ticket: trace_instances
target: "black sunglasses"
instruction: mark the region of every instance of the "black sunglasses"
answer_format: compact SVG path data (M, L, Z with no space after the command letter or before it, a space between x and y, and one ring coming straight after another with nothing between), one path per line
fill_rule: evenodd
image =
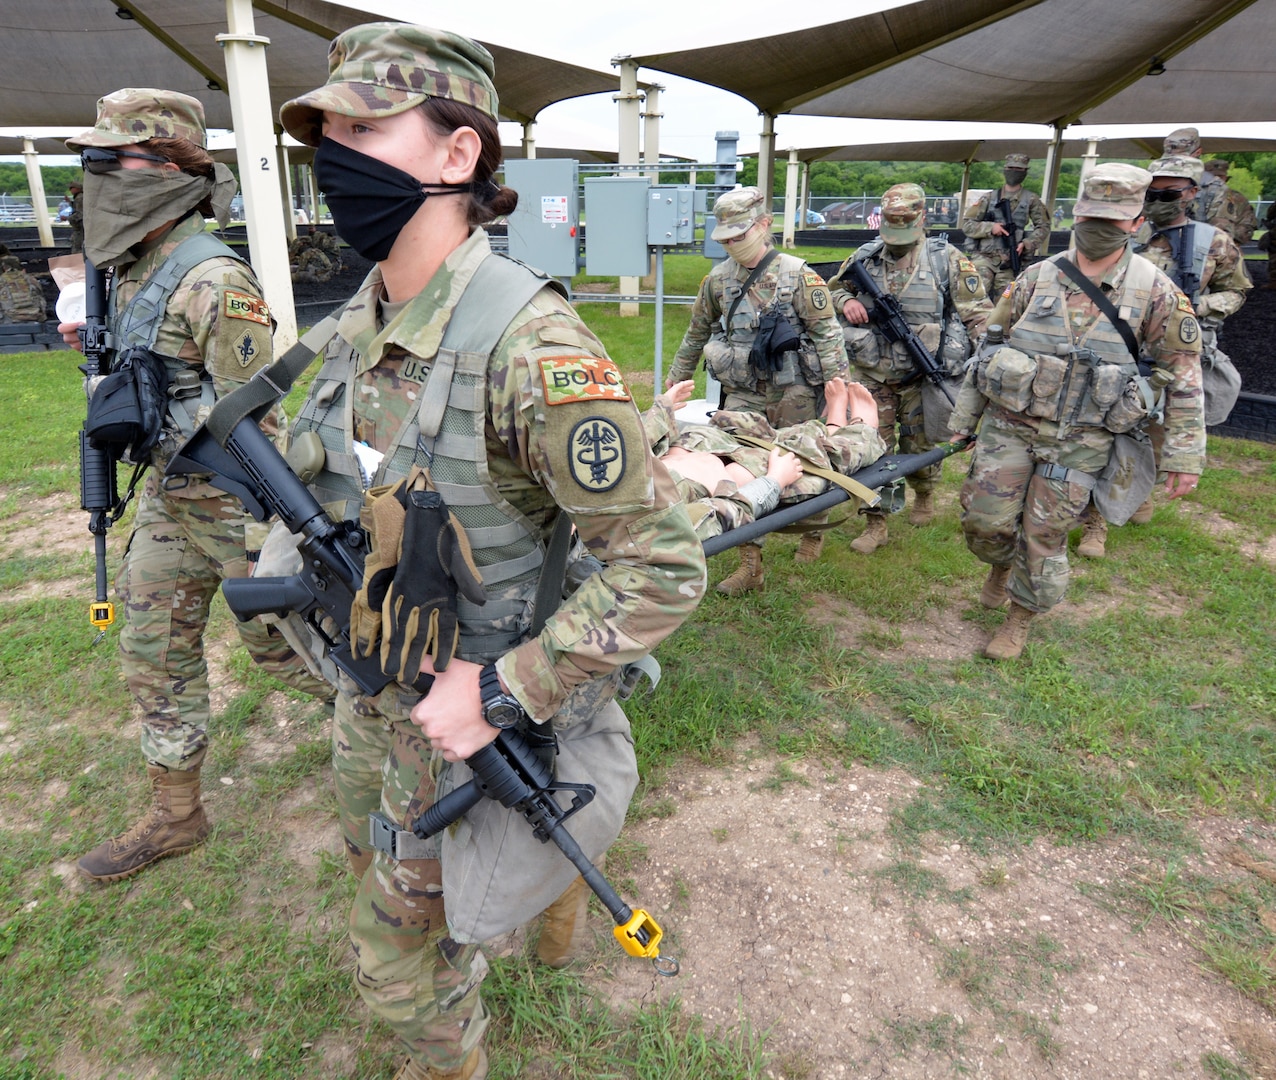
M100 174L112 172L122 168L119 158L130 158L159 163L167 163L168 159L158 156L129 151L90 147L81 150L81 165L85 171L94 174Z
M1186 188L1167 188L1165 189L1149 189L1146 193L1145 198L1145 202L1149 203L1164 202L1172 202L1179 201L1188 189Z

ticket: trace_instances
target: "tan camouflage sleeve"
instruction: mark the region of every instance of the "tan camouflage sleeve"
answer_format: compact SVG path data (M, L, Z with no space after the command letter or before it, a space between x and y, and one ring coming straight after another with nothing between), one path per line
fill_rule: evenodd
M802 321L816 349L824 382L836 377L848 378L849 365L842 331L828 286L818 273L806 266L802 272L803 286L793 297L794 309Z
M1029 199L1029 213L1030 227L1025 232L1023 240L1024 246L1023 255L1043 254L1047 251L1051 228L1050 216L1040 197L1031 192L1025 192L1025 197Z
M569 513L582 544L605 565L550 618L541 634L507 654L497 663L504 683L537 721L551 718L574 686L605 676L648 653L690 614L704 594L706 575L703 551L668 471L652 457L639 415L617 367L564 300L544 289L498 346L489 369L489 405L495 436L531 487L528 498L541 498Z
M844 261L836 274L828 283L830 294L835 312L840 314L846 300L857 297L857 292L844 277L848 270L851 263L855 257L855 253Z
M982 220L988 214L991 195L986 194L967 210L960 220L960 227L965 236L976 239L983 239L991 236L993 227L996 222Z
M1167 387L1165 414L1165 435L1160 464L1161 472L1199 474L1204 470L1206 438L1200 357L1201 330L1188 299L1163 272L1158 271L1142 328L1143 340L1154 364L1169 374L1172 380Z
M705 345L709 340L714 326L721 318L722 312L716 300L712 286L711 275L706 275L702 280L688 328L671 364L668 378L674 382L692 378Z
M1248 291L1254 286L1247 273L1239 247L1224 231L1217 230L1211 244L1210 257L1214 263L1206 286L1198 300L1195 313L1200 317L1221 319L1233 314L1243 306Z
M977 269L967 256L958 249L949 244L947 255L949 263L949 290L955 310L965 326L973 342L984 333L993 305L988 297Z

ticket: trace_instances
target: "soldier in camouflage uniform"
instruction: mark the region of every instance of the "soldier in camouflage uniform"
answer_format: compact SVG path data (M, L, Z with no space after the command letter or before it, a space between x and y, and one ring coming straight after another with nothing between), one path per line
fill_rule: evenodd
M84 206L83 185L78 182L74 182L69 185L68 190L72 198L72 210L68 220L70 228L70 253L82 252L84 244Z
M1260 241L1260 246L1265 245L1268 256L1268 281L1263 285L1263 290L1276 290L1276 247L1274 231L1276 227L1276 199L1269 204L1264 219L1264 224L1267 231Z
M1004 184L995 191L987 193L968 208L959 225L966 237L965 248L977 268L988 297L999 295L1014 278L1008 246L1013 226L1017 251L1021 260L1047 252L1051 231L1050 216L1039 195L1022 187L1031 161L1027 154L1013 153L1006 156L1003 172ZM1003 200L1009 204L1010 221L1006 221L1001 204Z
M449 882L448 841L388 848L372 844L367 815L379 809L402 831L434 801L439 778L497 738L492 707L500 701L529 732L552 719L564 748L605 733L616 755L628 754L628 725L612 697L623 665L641 657L681 623L704 595L704 555L668 472L651 456L639 416L617 367L548 278L492 253L481 224L513 210L518 195L491 180L501 158L492 59L483 47L459 35L397 23L377 23L345 30L331 45L328 84L282 106L281 123L290 134L316 149L315 169L342 239L376 264L344 313L310 397L293 428L293 448L318 447L315 489L323 501L364 510L374 549L351 626L360 653L403 631L412 648L381 655L395 681L374 698L342 679L334 722L334 770L340 820L351 865L361 879L350 923L357 963L356 984L367 1005L393 1028L409 1053L401 1080L479 1080L488 1069L481 1042L488 1018L479 993L487 966L477 945L456 940L454 926L471 915ZM407 589L425 566L382 551L383 487L427 469L469 544L487 602L480 607L468 591L454 599L460 634L456 654L411 628L400 627L393 592L376 612L372 571L384 556ZM603 565L532 635L532 605L547 538L559 513L567 513L580 541ZM573 884L556 907L561 940L546 962L564 963L562 946L583 917L586 890ZM545 895L543 881L496 875L491 889L505 899ZM368 479L352 459L352 435L363 458L385 454ZM554 856L563 883L551 883L547 903L566 887L574 870ZM601 784L596 801L572 821L583 821L610 792ZM417 670L434 678L424 698ZM501 296L487 283L511 280ZM621 793L620 820L632 788Z
M319 231L315 225L310 225L307 232L296 237L289 245L289 255L293 280L326 283L341 269L340 248L335 238Z
M847 376L848 368L844 344L825 281L800 258L775 250L771 230L772 218L757 187L746 187L723 194L714 206L716 224L711 237L726 246L730 258L716 265L701 283L689 326L672 363L666 386L691 378L702 355L708 370L722 385L722 408L758 412L779 427L818 417L822 387L830 378ZM781 367L761 371L750 355L764 319L777 315L783 318L800 340L797 348L784 353ZM760 545L742 545L740 568L716 587L731 597L762 586L764 579ZM823 548L823 533L814 530L803 535L796 557L798 562L815 562ZM764 261L762 272L749 282Z
M79 872L96 881L126 878L162 857L190 850L204 840L210 829L200 798L200 770L208 748L209 692L203 642L211 601L223 577L246 577L259 542L250 535L259 529L238 501L198 477L166 482L161 475L169 457L218 396L233 389L270 361L272 318L250 267L215 241L211 257L198 262L171 289L152 346L168 367L170 403L165 435L155 451L116 584L124 615L120 644L123 673L143 718L141 746L152 788L152 808L125 833L104 842L79 860ZM130 303L171 265L186 265L178 251L189 238L204 236L204 213L227 207L235 186L232 175L206 155L202 105L194 98L164 90L122 89L100 100L96 127L67 142L70 149L83 152L86 171L86 256L97 266L115 268L107 318L119 348L136 341L132 336L155 326ZM252 658L273 674L309 693L330 697L328 686L312 676L278 632L257 621L237 625ZM79 346L76 323L58 326L68 344Z
M954 439L965 438L980 424L973 460L961 493L962 525L970 551L991 567L979 601L992 609L1011 601L1008 619L985 648L985 656L1003 660L1021 655L1032 618L1061 601L1068 581L1067 536L1087 507L1097 478L1107 465L1116 433L1128 431L1147 420L1148 410L1135 365L1119 332L1093 301L1059 269L1064 253L1030 267L1000 299L988 323L1008 328L1004 346L985 345L967 375L950 421ZM1128 239L1140 220L1151 174L1134 166L1114 163L1099 165L1086 176L1076 208L1075 261L1081 272L1105 291L1116 309L1130 312L1126 320L1153 367L1153 381L1166 387L1165 439L1161 464L1171 499L1193 491L1204 464L1205 436L1199 355L1201 331L1190 303L1166 275L1129 249Z
M1221 159L1212 159L1204 163L1205 173L1213 178L1208 187L1203 187L1201 206L1201 219L1228 234L1239 246L1250 242L1257 227L1258 220L1253 208L1243 194L1227 185L1230 163Z
M18 323L43 322L46 317L46 304L43 290L35 278L25 272L19 257L11 255L0 256L0 323Z
M866 385L877 402L880 432L890 451L898 444L903 453L920 453L934 446L926 436L923 405L923 376L903 345L890 343L873 323L848 274L851 262L863 262L877 285L899 299L910 326L949 375L959 376L972 349L972 343L983 331L991 305L974 264L943 236L925 237L925 195L919 184L898 184L884 193L879 239L855 251L831 282L834 307L848 323L845 334L856 377ZM906 478L916 497L909 520L916 525L927 525L934 517L934 488L943 470L940 462ZM884 509L868 510L865 530L850 546L858 552L869 555L889 539Z

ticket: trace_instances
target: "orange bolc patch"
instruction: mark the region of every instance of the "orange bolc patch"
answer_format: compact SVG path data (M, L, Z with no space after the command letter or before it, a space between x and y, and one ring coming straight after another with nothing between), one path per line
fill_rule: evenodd
M611 359L589 356L559 356L540 359L540 365L546 404L552 406L566 403L605 400L630 401L630 396L624 385L622 375L615 363Z
M223 294L223 315L227 317L246 320L269 326L271 322L269 307L263 299L232 290L226 290Z

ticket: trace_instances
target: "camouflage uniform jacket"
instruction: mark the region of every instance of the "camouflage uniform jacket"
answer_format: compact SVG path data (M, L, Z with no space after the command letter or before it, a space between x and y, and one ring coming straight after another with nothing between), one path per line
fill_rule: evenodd
M1003 188L982 196L962 217L960 227L967 239L967 251L994 258L1003 264L1010 264L1005 238L993 235L993 228L1001 219L994 206L1001 199ZM1022 186L1018 193L1008 196L1014 221L1022 230L1023 258L1047 250L1051 229L1050 216L1039 196Z
M790 280L800 281L800 287L794 288L788 302L801 325L802 336L813 345L821 375L820 382L849 374L843 338L823 278L796 256L779 252L751 287L732 320L738 325L747 320L752 310L752 325L756 327L756 316L783 304ZM701 283L688 329L670 367L669 379L676 381L692 378L709 339L729 340L722 322L732 304L731 295L737 295L752 271L729 258L714 266ZM742 330L737 326L730 340L738 341Z
M220 257L204 261L187 273L170 297L152 349L159 355L186 364L192 386L177 393L199 392L199 383L210 379L217 398L231 391L272 360L272 319L252 270L239 259ZM143 248L137 260L116 273L112 281L111 311L123 313L129 302L183 240L204 230L203 218L196 214L184 219L162 237ZM198 479L169 478L163 489L175 497L193 499L217 495L221 491ZM153 454L152 463L161 474L176 446L167 438ZM267 431L274 432L273 418L262 425Z
M23 270L14 269L0 272L0 323L16 323L43 322L46 317L46 304L43 290L37 281Z
M1239 245L1249 243L1259 222L1253 208L1243 194L1219 181L1201 188L1199 199L1200 219L1224 231Z
M977 271L968 257L952 244L935 244L941 238L927 238L910 247L902 256L893 257L888 248L875 241L858 249L841 267L830 283L833 306L841 319L845 301L859 296L849 279L843 280L853 261L866 261L871 276L883 290L900 299L907 322L933 355L938 347L945 309L956 316L965 330L965 342L960 345L962 362L969 353L969 344L982 334L992 307ZM890 346L872 322L862 329L871 330L878 344L878 358L869 364L860 363L862 349L854 348L857 371L878 382L895 383L914 380L919 373L903 346ZM941 271L929 269L929 260L938 256L922 249L930 245L942 250L946 273L946 285ZM960 335L950 323L945 341L957 345ZM944 351L946 360L951 349L947 343ZM909 302L912 296L919 297L916 303ZM949 303L945 303L945 287Z
M645 655L684 621L705 593L705 559L669 474L651 455L636 408L606 350L557 291L543 287L506 328L489 359L482 397L486 479L481 489L497 508L545 540L560 509L569 513L581 543L604 564L549 619L541 633L506 652L497 663L503 682L537 721L552 717L576 688L611 679L625 665ZM420 294L397 309L385 326L378 317L383 278L375 266L343 314L328 358L352 345L355 355L352 398L340 403L348 436L384 453L391 447L428 378L453 311L482 260L492 257L486 233L477 229L446 261ZM580 439L592 431L615 435L608 445L616 450L600 491ZM442 439L452 436L445 414ZM481 544L475 543L475 557L482 566Z
M1214 228L1203 265L1199 270L1199 285L1193 300L1196 315L1204 321L1217 324L1241 308L1253 283L1247 274L1239 247L1223 229ZM1174 244L1194 242L1188 232L1202 223L1189 223L1176 238L1172 237L1177 228L1155 232L1145 247L1136 245L1135 251L1149 260L1178 284L1178 267L1174 251Z
M1141 320L1131 327L1144 355L1168 376L1164 419L1165 437L1160 466L1164 472L1201 473L1205 462L1205 433L1200 352L1201 331L1189 301L1164 273L1152 267L1152 282ZM1066 256L1062 254L1028 268L1001 296L988 321L1011 328L1008 339L1014 334L1014 328L1028 317L1044 270ZM1094 344L1088 339L1100 324L1110 331L1097 307L1072 281L1059 275L1058 284L1065 298L1068 339L1059 344L1076 348ZM1020 413L1011 414L995 405L1001 416L1034 429L1043 440L1084 442L1099 448L1111 445L1112 434L1098 426L1070 427L1065 433L1056 422ZM976 369L972 366L957 398L949 429L956 434L971 433L988 402L975 386ZM1120 260L1107 270L1098 284L1116 307L1123 307L1125 279L1134 259L1143 260L1127 249ZM1130 363L1129 353L1114 347L1111 362Z

